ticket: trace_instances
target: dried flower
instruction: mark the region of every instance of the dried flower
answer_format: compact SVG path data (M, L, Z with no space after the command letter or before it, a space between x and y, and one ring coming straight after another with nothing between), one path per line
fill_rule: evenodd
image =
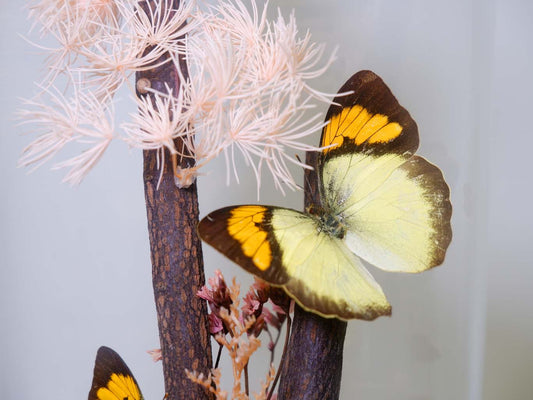
M306 118L306 112L312 107L311 98L325 99L326 95L310 89L306 81L319 75L324 71L312 69L322 53L310 42L308 34L303 40L298 39L294 16L286 23L281 16L273 23L266 20L266 5L259 17L256 4L252 1L252 14L248 12L240 0L222 3L205 14L204 23L187 38L183 53L190 71L190 78L183 88L189 124L196 139L194 146L196 161L204 164L223 152L227 161L228 179L230 169L238 182L239 177L235 161L239 152L255 174L259 189L263 168L267 168L273 177L275 185L283 192L285 188L296 189L297 185L290 174L287 161L305 168L288 150L310 151L317 148L302 143L302 139L320 129L323 124L317 121L318 115Z
M148 350L147 353L151 356L153 361L156 362L157 362L162 360L162 356L161 349L155 349L151 350Z
M222 308L229 310L232 303L232 299L228 287L220 270L216 269L214 277L208 279L209 284L212 288L208 290L207 286L202 287L200 291L197 293L198 297L202 298L208 301L210 305L216 310L220 310Z
M213 369L209 376L205 377L200 373L193 371L185 370L187 378L194 382L199 384L205 388L208 391L216 396L216 400L227 400L228 393L221 389L221 372L219 368Z
M240 314L240 323L248 326L247 335L258 337L265 330L271 338L267 348L273 353L280 334L281 328L289 311L289 299L282 289L272 287L263 281L256 278L254 282L243 298L243 303ZM223 313L231 312L232 307L234 307L233 298L221 272L216 269L214 278L209 278L210 289L204 285L196 295L207 300L211 311L209 315L209 328L212 335L217 337L231 332L231 327L227 325ZM277 330L275 339L269 330L269 326ZM270 300L271 304L270 309L267 304ZM275 301L283 305L277 305Z
M254 317L255 321L248 333L258 337L264 329L268 331L268 324L280 332L282 323L284 320L285 313L280 307L273 304L272 305L279 312L275 315L265 306L269 300L271 291L282 290L280 289L274 289L263 281L255 278L254 282L245 296L243 300L244 304L242 308L242 314L244 319ZM268 350L273 351L273 347Z
M282 324L286 315L282 308L272 303L272 312L265 305L270 299L270 294L282 289L276 289L257 279L243 298L243 304L240 308L241 301L239 297L240 289L238 284L233 280L231 286L227 286L221 272L216 269L214 277L209 279L210 290L206 285L197 293L198 296L208 301L211 311L209 315L211 333L219 344L227 350L232 361L234 382L232 393L232 399L249 399L249 396L242 392L241 384L242 376L251 356L259 347L261 343L258 337L264 329L270 337L268 348L272 352L269 372L260 392L254 396L255 400L266 399L269 387L275 379L275 369L272 364L274 347L278 340ZM225 399L228 393L220 388L219 383L215 386L210 386L215 379L215 373L220 374L220 370L216 369L207 378L194 373L188 372L188 378L207 388L216 395L216 399ZM275 341L268 330L267 323L279 331Z
M209 323L209 330L210 334L214 336L218 334L228 333L225 329L224 324L221 318L218 316L213 312L212 312L208 315Z
M54 169L71 168L63 180L72 184L79 184L89 171L100 159L114 137L114 112L112 103L102 103L89 91L84 92L80 88L76 88L72 97L68 99L54 86L47 89L43 88L42 96L48 96L49 102L33 100L26 101L27 109L20 111L19 116L24 124L33 124L40 128L40 135L23 150L23 154L19 161L19 165L25 166L32 165L39 166L51 158L69 142L75 141L81 144L91 146L79 155L54 165Z
M208 280L211 289L204 285L197 293L197 296L207 301L211 312L209 315L209 324L210 334L215 335L220 333L224 334L230 331L228 329L224 324L223 320L220 313L222 309L229 310L232 303L229 290L226 284L223 276L220 270L215 270L215 276Z
M250 12L242 0L218 1L214 6L201 8L192 1L182 1L180 9L173 9L171 0L140 5L135 0L67 0L40 0L31 4L29 13L41 37L52 37L57 42L57 48L46 48L48 72L39 88L45 94L25 103L39 111L22 111L21 116L42 127L49 127L24 152L20 165L38 167L68 145L90 141L92 146L80 155L55 166L71 168L65 180L77 185L100 158L112 138L118 138L137 148L158 151L160 162L168 151L174 158L190 157L189 166L175 167L176 184L181 187L190 186L211 160L223 154L227 162L228 182L232 174L239 181L236 159L239 153L254 173L259 190L264 170L268 170L280 191L298 188L289 170L289 163L308 168L292 156L294 151L316 150L301 140L321 128L318 115L308 117L307 112L314 107L313 100L326 101L331 97L312 88L310 81L322 74L332 61L333 55L319 67L325 49L311 42L309 33L299 37L293 13L286 21L280 14L274 22L266 18L266 6L259 11L255 0L250 0ZM121 125L118 132L113 132L113 99L118 89L125 85L134 93L130 80L135 72L153 68L162 63L173 62L180 74L179 62L187 62L189 77L182 76L179 90L150 91L151 100L147 97L136 99L135 104L139 111ZM78 113L83 113L84 124L91 127L91 133L78 134ZM58 87L58 82L80 90L70 96L59 94L69 92ZM184 148L175 148L175 139L183 141ZM103 114L107 123L99 124Z

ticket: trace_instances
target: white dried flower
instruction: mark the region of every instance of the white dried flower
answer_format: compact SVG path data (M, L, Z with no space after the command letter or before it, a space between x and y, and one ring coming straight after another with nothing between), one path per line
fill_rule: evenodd
M187 127L186 122L182 119L175 117L181 115L183 111L182 93L180 92L178 98L173 97L171 89L167 88L168 95L161 94L152 90L152 97L146 96L135 97L139 112L130 114L131 121L122 124L121 127L127 136L126 140L131 146L145 150L154 150L158 151L158 161L161 171L160 179L161 179L165 157L165 149L173 155L179 154L174 143L175 139L187 135Z
M21 159L21 165L40 165L69 143L91 143L91 147L80 155L55 166L72 168L65 179L77 184L99 159L112 138L118 137L137 149L157 150L161 162L167 150L174 158L187 157L194 159L194 166L178 168L176 162L174 172L178 186L189 186L211 160L223 154L227 161L228 179L232 175L238 180L235 156L240 154L256 175L259 190L263 171L268 169L280 191L298 188L289 171L289 163L307 167L293 157L293 151L309 151L317 148L303 143L304 138L320 129L323 123L317 122L318 115L308 116L314 100L328 101L331 96L314 90L309 81L320 76L332 62L333 56L321 64L324 48L311 42L309 33L299 37L293 13L286 21L280 14L274 22L266 19L267 4L259 11L255 0L249 0L250 12L242 0L219 1L213 6L198 8L194 1L182 1L179 10L172 9L172 0L144 3L142 8L135 0L41 0L30 5L30 14L40 26L40 36L52 36L58 43L57 49L48 49L48 73L40 88L46 94L26 103L35 110L21 112L21 116L41 127L41 136L26 148ZM137 112L131 114L131 120L121 124L119 136L113 132L112 102L117 89L126 84L134 94L135 89L129 79L135 72L150 69L165 62L173 62L180 74L179 61L188 63L189 76L181 79L179 91L152 92L152 101L147 97L136 99ZM67 85L76 87L75 95L66 99L54 86L57 77L64 77ZM174 142L178 137L185 147L177 149ZM47 97L50 105L42 103Z
M195 136L194 150L197 162L204 163L224 152L228 167L238 181L238 173L235 164L235 154L240 153L254 172L259 186L263 167L270 172L278 189L294 189L298 186L289 172L287 161L301 165L288 151L293 150L306 151L318 148L303 144L302 139L320 129L322 124L316 122L316 115L306 120L305 113L309 110L311 97L325 100L328 96L311 88L308 81L322 74L332 60L328 60L323 67L315 69L324 49L311 43L309 34L299 40L294 15L286 22L280 15L274 23L266 20L266 5L260 14L254 1L250 14L241 0L233 0L219 3L204 14L203 23L189 35L182 51L190 71L190 77L182 88L186 105L186 118Z
M54 165L53 169L70 168L63 181L73 184L79 184L86 175L99 160L107 148L114 136L114 110L111 103L102 102L90 92L83 92L77 87L71 98L67 98L61 94L57 88L43 89L42 97L48 97L48 101L27 101L26 105L30 108L20 112L19 116L25 124L31 124L40 128L41 135L23 150L23 154L19 161L20 165L25 166L33 165L37 167L51 158L68 143L74 141L84 145L90 144L81 154Z
M19 161L19 166L33 166L37 168L54 156L67 143L74 139L76 129L78 122L79 104L66 99L61 92L54 87L49 88L42 88L43 92L37 100L26 100L24 104L25 108L19 111L18 116L22 124L31 124L34 131L31 133L37 133L38 137L23 149L22 155Z

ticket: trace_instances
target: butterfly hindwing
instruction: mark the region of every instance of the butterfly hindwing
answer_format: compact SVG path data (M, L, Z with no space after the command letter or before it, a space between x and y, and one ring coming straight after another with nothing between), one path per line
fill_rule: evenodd
M317 217L301 213L291 209L275 208L271 221L273 236L280 249L281 267L289 278L283 285L285 291L305 309L316 313L324 317L335 317L343 319L357 318L371 320L381 315L390 315L390 306L380 286L368 272L359 258L348 249L340 239L320 230L321 222Z
M103 346L98 349L95 363L93 379L90 392L87 400L144 400L136 381L128 367L119 355L113 350L107 347Z

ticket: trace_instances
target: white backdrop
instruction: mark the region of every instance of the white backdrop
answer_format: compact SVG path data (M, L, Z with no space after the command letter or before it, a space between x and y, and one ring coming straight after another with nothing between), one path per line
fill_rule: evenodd
M533 82L533 3L526 0L379 1L375 0L272 0L269 7L273 16L278 5L286 16L294 8L301 30L310 29L316 42L325 42L330 50L339 45L339 58L317 86L332 93L355 71L369 68L380 74L418 123L421 139L420 153L441 167L452 190L454 237L443 266L418 276L373 272L393 305L393 316L372 323L353 321L349 323L345 354L342 399L394 400L526 400L533 394L533 312L530 306L533 298L531 178L529 174L533 136L531 125ZM33 93L32 82L40 79L41 57L16 34L29 30L21 2L0 2L0 75L3 88L0 97L3 128L0 138L0 178L3 186L0 203L0 391L3 399L17 400L86 398L89 388L96 349L103 344L116 348L132 368L148 400L163 398L161 366L152 362L143 351L158 347L142 181L142 154L128 150L120 143L112 145L105 157L78 189L62 185L60 174L42 169L30 175L15 167L18 156L30 138L18 136L23 130L12 120L19 96L28 97ZM222 163L199 181L202 216L218 206L257 201L253 176L241 174L242 183L226 188L224 170ZM265 183L260 201L301 209L302 193L296 193L283 197ZM245 279L238 268L206 248L207 275L219 267L228 278L236 274Z

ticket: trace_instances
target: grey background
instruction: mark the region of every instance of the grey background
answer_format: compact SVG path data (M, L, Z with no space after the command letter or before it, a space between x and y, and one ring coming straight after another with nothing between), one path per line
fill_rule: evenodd
M330 49L339 44L339 58L317 86L332 93L357 69L371 69L380 74L418 123L421 137L420 153L441 167L452 190L454 238L443 266L418 276L397 275L371 271L382 285L394 308L393 316L372 322L349 322L344 364L343 399L447 400L452 399L529 399L533 392L533 299L531 175L533 66L533 2L515 0L381 1L375 0L275 1L269 6L273 16L278 5L286 16L294 7L301 31L310 29L316 42L325 42ZM20 97L29 97L33 92L32 82L41 78L42 57L18 36L29 28L21 2L2 1L0 11L1 96L0 179L2 186L0 209L0 390L3 399L17 400L86 398L90 384L95 353L102 343L117 349L134 372L147 399L160 399L164 395L160 364L153 364L144 351L158 347L144 204L141 154L115 142L105 156L78 189L60 184L61 175L43 168L30 175L15 166L18 156L29 140L12 119ZM199 182L201 215L223 205L257 201L253 175L241 174L242 184L226 188L224 163L220 162ZM260 201L301 209L302 193L292 193L284 197L273 191L266 178ZM238 268L206 248L207 275L219 267L228 278L236 274L246 281ZM260 360L251 367L259 380L266 364Z

